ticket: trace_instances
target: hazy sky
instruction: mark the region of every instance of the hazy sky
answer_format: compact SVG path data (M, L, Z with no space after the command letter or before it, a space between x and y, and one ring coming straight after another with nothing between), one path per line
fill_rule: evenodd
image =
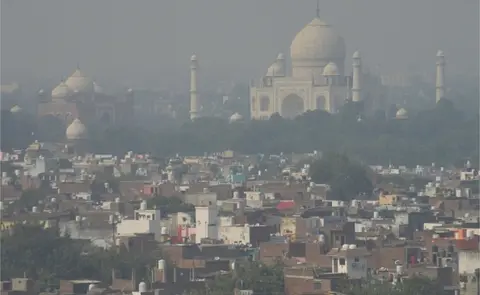
M3 83L13 79L26 80L58 81L72 72L78 61L83 71L95 77L99 82L140 87L166 87L174 83L182 85L188 74L189 57L194 51L198 56L204 81L226 80L247 81L262 75L279 52L289 53L289 46L296 33L315 16L315 0L81 0L1 0L1 66ZM425 72L434 70L436 49L444 49L448 62L448 73L477 73L479 63L479 0L321 0L321 18L333 25L346 41L349 58L356 49L361 51L366 65L373 69L377 67L383 72L390 73L412 70Z

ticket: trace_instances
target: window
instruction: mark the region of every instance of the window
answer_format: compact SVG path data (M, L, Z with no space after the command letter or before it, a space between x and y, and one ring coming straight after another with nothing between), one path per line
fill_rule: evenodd
M260 111L264 112L269 110L270 101L269 97L265 96L263 96L262 98L261 96L260 103Z
M320 290L322 286L321 282L314 282L313 285L313 289L316 290Z
M345 265L345 259L344 258L340 258L339 261L340 265Z
M355 257L354 260L354 262L358 263L359 261L359 257Z

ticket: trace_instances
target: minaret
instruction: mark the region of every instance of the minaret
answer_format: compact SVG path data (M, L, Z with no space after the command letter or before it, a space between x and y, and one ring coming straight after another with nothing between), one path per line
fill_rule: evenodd
M195 54L191 56L191 64L190 69L191 67L190 90L190 118L193 122L198 116L197 101L197 66L198 68L197 58Z
M356 51L353 55L353 67L352 88L352 101L357 102L362 100L361 93L361 59L359 51Z
M445 94L445 57L443 51L439 50L437 53L436 72L436 102L438 103L440 99L444 98Z

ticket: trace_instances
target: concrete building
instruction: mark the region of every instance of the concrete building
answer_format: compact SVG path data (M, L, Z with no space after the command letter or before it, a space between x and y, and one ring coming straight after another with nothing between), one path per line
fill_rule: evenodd
M121 220L116 226L116 232L117 236L125 236L138 234L153 233L156 240L161 240L162 233L161 218L161 212L159 209L155 209L149 210L147 207L146 201L142 201L140 209L134 211L134 219L125 219Z
M196 229L195 232L196 233L195 240L196 243L201 243L202 239L208 238L209 239L218 239L218 209L216 204L208 204L204 205L195 206Z

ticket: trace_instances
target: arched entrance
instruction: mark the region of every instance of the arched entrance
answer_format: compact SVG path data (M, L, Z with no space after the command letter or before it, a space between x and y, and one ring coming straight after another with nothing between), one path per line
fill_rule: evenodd
M325 96L321 95L316 98L316 109L319 110L324 110L328 109L326 107L326 100Z
M281 107L281 116L285 118L294 118L302 114L305 110L304 106L304 102L302 98L295 94L291 94L289 95L283 99Z

